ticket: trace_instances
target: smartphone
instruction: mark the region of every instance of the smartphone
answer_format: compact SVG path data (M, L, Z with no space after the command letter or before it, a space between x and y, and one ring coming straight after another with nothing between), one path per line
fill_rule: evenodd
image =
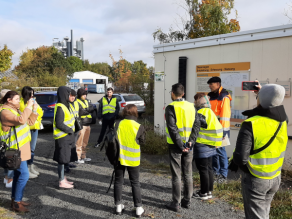
M242 84L242 90L245 91L258 91L259 89L259 88L255 86L260 84L259 83L254 81L243 81Z

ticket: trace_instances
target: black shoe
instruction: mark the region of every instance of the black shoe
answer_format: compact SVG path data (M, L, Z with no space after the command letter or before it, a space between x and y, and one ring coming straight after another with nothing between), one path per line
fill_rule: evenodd
M169 210L176 212L180 212L181 208L180 205L175 205L177 204L170 203L169 205L165 205L165 207Z
M65 166L64 172L66 173L70 173L71 170L70 170L69 166Z
M183 199L181 201L181 207L188 209L192 206L191 205L190 202L186 201Z
M217 180L217 183L222 184L227 183L227 178L222 175L220 175Z
M77 166L73 164L69 163L68 167L69 165L69 168L76 168Z
M193 192L193 197L196 198L203 200L205 200L209 199L209 197L208 193L202 194L200 190L196 191L194 194Z

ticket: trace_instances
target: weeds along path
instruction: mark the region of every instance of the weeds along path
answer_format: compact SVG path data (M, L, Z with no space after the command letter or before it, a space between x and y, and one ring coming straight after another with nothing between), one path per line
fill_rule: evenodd
M7 218L7 212L13 218L34 218L36 219L49 218L73 219L71 218L102 219L115 218L124 219L133 218L135 215L130 184L127 173L123 191L123 198L126 210L122 216L118 216L114 214L114 208L113 187L108 194L106 192L111 178L112 168L108 161L104 161L104 153L92 147L99 136L100 126L94 125L92 129L88 152L88 157L92 158L92 162L86 164L80 165L76 169L71 169L71 173L67 175L68 179L75 182L75 189L70 191L58 190L57 164L52 159L54 151L54 141L52 135L52 128L47 128L44 130L40 131L36 151L35 163L41 175L37 179L29 180L24 193L24 200L29 202L33 205L29 207L31 213L23 214L11 214L9 211L10 199L11 190L4 188L3 183L0 188L0 218ZM156 156L142 155L143 158L140 178L142 193L143 206L145 209L145 218L180 218L225 219L244 218L243 211L236 212L232 211L232 206L224 202L217 200L213 203L193 199L191 209L183 209L181 213L176 213L166 210L164 206L171 200L171 178L167 168L167 164L159 163L163 160L161 156ZM1 217L1 210L4 206L6 216ZM151 158L151 162L144 159Z

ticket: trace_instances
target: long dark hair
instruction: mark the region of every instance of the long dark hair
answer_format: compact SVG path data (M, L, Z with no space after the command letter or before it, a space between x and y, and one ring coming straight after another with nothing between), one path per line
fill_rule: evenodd
M7 101L7 99L12 99L15 97L13 96L20 95L15 91L10 91L6 93L4 97L0 100L0 104L5 104Z
M23 100L24 98L24 104L26 104L31 97L33 92L33 96L34 95L34 91L31 87L27 86L26 86L24 87L23 88L21 93Z

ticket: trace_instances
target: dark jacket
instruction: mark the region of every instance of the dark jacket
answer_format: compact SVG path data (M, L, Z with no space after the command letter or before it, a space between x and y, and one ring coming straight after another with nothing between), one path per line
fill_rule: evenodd
M184 144L179 133L176 123L176 116L175 112L174 107L173 105L168 105L165 110L165 115L166 123L167 129L168 127L169 134L174 144L169 144L169 148L174 150L180 153L181 152L185 149L183 145L185 145ZM191 141L192 145L194 145L200 129L200 122L198 117L198 113L196 112L195 116L195 120L193 125L191 134L189 140L190 143ZM178 99L174 101L185 101L182 99Z
M83 108L81 104L78 101L79 107L79 116L81 119L83 127L84 126L89 126L92 122L92 118L81 118L81 116L83 116L90 115L94 110L94 109L93 105L89 103L89 107L87 108ZM78 100L82 101L85 105L85 101L81 99Z
M254 139L251 122L243 122L243 123L239 132L236 144L235 150L233 154L233 162L238 166L245 172L249 173L249 171L246 165L248 161L251 151L254 150ZM282 122L287 121L288 124L288 118L284 109L283 105L274 107L266 109L265 109L260 106L255 108L251 110L248 110L242 113L243 115L248 116L248 118L255 116L259 116L266 117L273 119L279 122Z
M204 144L198 143L196 142L193 149L194 157L196 159L212 157L212 156L216 155L216 147ZM199 121L200 123L200 127L207 129L208 125L206 122L205 116L199 113L198 114ZM197 110L200 110L202 108L197 108Z
M77 156L75 142L74 134L73 129L69 128L68 126L64 124L64 121L65 115L61 107L58 107L56 113L55 117L56 127L57 128L66 133L68 133L68 135L62 138L55 140L55 150L53 160L54 160L61 164L64 164L75 161L77 160ZM65 86L60 86L62 87L59 87L57 92L58 102L64 104L69 110L69 97L71 89Z
M119 103L116 99L116 109L115 113L108 113L103 115L102 113L103 109L103 98L107 98L105 99L107 100L109 104L115 97L113 97L109 100L108 101L107 95L105 96L104 97L99 100L99 107L97 115L98 119L109 120L113 120L117 118L119 114L120 106L119 107Z

